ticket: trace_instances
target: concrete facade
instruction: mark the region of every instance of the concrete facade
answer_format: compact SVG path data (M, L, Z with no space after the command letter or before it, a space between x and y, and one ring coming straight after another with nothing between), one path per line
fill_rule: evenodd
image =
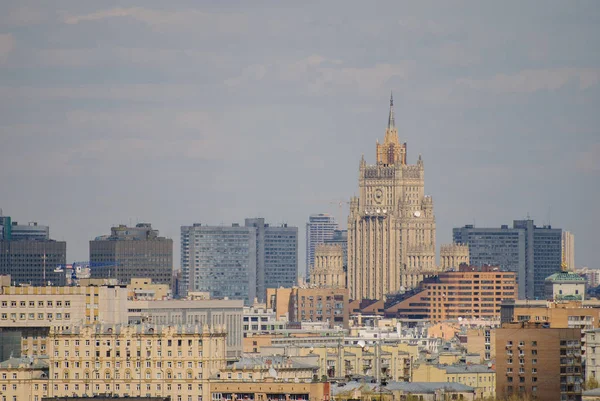
M310 273L310 285L314 287L327 288L346 288L346 272L344 271L343 248L339 245L320 244L316 246L314 264Z
M572 270L576 269L575 262L575 251L574 234L568 231L563 231L561 241L562 255L562 259L566 265L567 269Z
M147 277L157 284L171 284L173 269L173 240L158 236L158 230L153 230L150 223L140 223L133 227L122 225L111 227L111 235L98 237L89 242L91 278L116 278L120 284L129 284L132 278L139 277Z
M435 220L432 198L424 194L424 164L420 156L416 165L407 165L406 143L400 144L394 119L393 100L391 100L388 124L383 143L376 146L377 164L368 166L363 156L359 166L359 196L351 198L348 222L348 284L352 299L383 299L385 295L399 292L404 289L412 288L418 284L406 279L408 274L421 273L435 270Z
M443 272L453 268L457 270L461 264L470 265L469 252L468 245L454 244L449 244L445 245L441 245L440 250L440 268Z
M497 397L506 397L515 394L528 394L541 400L548 401L577 400L581 399L583 373L581 355L581 330L575 329L546 327L541 323L534 323L520 322L503 324L502 328L496 329L496 368L497 374L496 391Z

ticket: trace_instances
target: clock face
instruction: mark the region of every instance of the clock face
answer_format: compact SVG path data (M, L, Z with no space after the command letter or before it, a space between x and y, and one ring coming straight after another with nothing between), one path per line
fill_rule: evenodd
M374 199L375 203L380 204L383 202L383 193L382 189L378 188L374 191Z
M412 214L416 217L420 217L421 216L421 212L420 211L416 211Z

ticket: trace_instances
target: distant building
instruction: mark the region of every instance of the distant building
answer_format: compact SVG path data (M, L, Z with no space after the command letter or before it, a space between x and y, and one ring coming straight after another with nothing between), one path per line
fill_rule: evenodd
M334 231L333 238L329 240L325 240L323 244L334 245L338 245L342 247L343 257L343 267L344 271L347 271L348 261L348 232L346 229L342 230L339 229Z
M517 291L516 276L514 272L500 271L497 267L487 266L480 267L463 265L458 270L439 273L438 277L426 279L422 284L422 291L406 299L387 309L385 314L393 314L399 318L416 317L412 314L419 313L421 318L428 318L433 322L437 322L450 319L485 319L491 321L499 320L503 300L516 300Z
M575 262L575 253L574 234L568 231L562 231L562 239L561 243L562 249L562 258L566 265L567 269L572 270L576 269Z
M147 277L157 284L171 284L173 268L173 240L159 236L158 230L153 229L150 223L140 223L133 227L122 225L111 227L111 235L98 237L89 243L91 275L92 278L114 278L123 284L128 284L135 277Z
M586 279L577 274L566 270L561 272L555 273L545 279L545 285L546 299L551 301L574 300L583 301L585 297Z
M469 253L469 249L468 245L454 244L447 245L441 245L440 250L440 270L445 271L452 269L458 269L461 264L470 265Z
M19 225L18 222L14 221L13 220L10 232L10 241L25 240L50 240L49 231L49 227L47 226L40 225L36 222L30 222L26 225Z
M321 213L322 214L313 214L309 216L309 220L306 225L306 264L304 272L302 272L302 275L306 280L309 276L310 272L310 268L314 263L315 250L317 245L333 240L334 236L334 233L338 226L333 216Z
M213 298L243 299L246 305L250 305L255 298L264 303L266 289L281 286L292 287L297 281L297 251L298 247L297 234L297 227L289 227L285 224L278 227L270 227L261 217L245 220L245 227L235 223L230 226L210 226L199 224L181 227L181 251L182 283L185 293L192 291L208 291Z
M496 329L496 349L504 351L496 353L496 397L522 396L527 394L537 399L547 401L580 400L582 391L583 373L581 353L582 347L582 337L580 329L570 328L554 328L543 322L519 322L502 324L502 328Z
M344 288L304 288L295 287L289 288L267 289L267 308L273 309L276 313L276 319L286 318L291 322L328 322L331 327L338 326L349 327L349 296L348 289Z
M316 246L314 264L310 272L310 283L311 287L328 288L346 288L346 274L344 270L343 259L343 250L341 246L336 244L320 244Z
M469 246L469 253L470 263L477 266L490 265L498 266L502 269L518 273L519 299L545 299L545 279L551 275L561 271L561 244L562 230L553 228L549 226L538 227L533 224L533 220L514 220L512 229L505 225L498 228L477 228L471 225L453 229L453 239L455 244L465 244Z
M585 381L587 382L592 379L597 381L600 380L600 329L593 329L585 332L585 370Z
M291 287L297 284L298 270L298 228L289 226L286 223L279 226L271 226L265 223L264 218L247 218L245 221L245 227L252 227L256 228L256 245L257 249L256 253L257 279L257 298L263 302L266 292L266 288Z
M600 302L594 298L593 300L575 301L571 301L567 300L555 302L548 302L545 300L538 300L532 301L528 300L506 301L501 304L501 322L504 323L516 321L527 321L548 323L553 328L577 328L580 330L588 330L600 328Z

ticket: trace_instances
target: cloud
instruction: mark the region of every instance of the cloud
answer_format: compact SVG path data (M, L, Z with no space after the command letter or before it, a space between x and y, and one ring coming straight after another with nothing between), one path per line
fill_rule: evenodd
M4 64L8 59L10 53L14 50L15 46L15 42L14 37L10 34L0 34L0 64Z
M113 8L80 15L70 15L64 18L64 22L70 25L116 18L131 18L157 28L172 27L180 29L199 29L209 30L215 33L240 33L246 30L248 22L246 16L242 14L228 13L207 13L191 9L187 10L171 11L157 10L139 7L132 7L130 8Z
M505 74L498 74L491 78L487 79L461 79L457 80L457 84L472 89L492 92L501 94L512 93L532 93L543 90L556 90L570 83L576 83L581 91L596 85L600 82L600 69L594 68L555 68L553 69L533 69L523 70L511 75Z

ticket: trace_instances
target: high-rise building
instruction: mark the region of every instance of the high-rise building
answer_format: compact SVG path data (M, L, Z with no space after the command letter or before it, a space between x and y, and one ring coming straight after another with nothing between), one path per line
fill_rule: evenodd
M158 230L153 230L150 223L140 223L133 227L122 225L111 227L111 235L98 237L90 242L90 265L92 278L114 278L123 284L128 284L132 278L141 277L151 278L154 283L171 285L173 266L173 243L172 239L159 236Z
M267 288L290 287L294 285L297 278L298 260L297 255L298 245L297 236L298 232L297 227L289 227L285 225L272 227L265 223L263 218L254 218L245 220L245 227L235 223L231 227L196 224L181 227L181 255L183 295L190 291L208 291L212 298L242 299L249 306L255 298L264 303Z
M310 268L314 263L314 259L315 249L317 245L333 239L334 233L338 226L333 216L321 213L322 214L313 214L309 216L309 220L306 224L306 264L305 271L301 274L306 280L309 276L310 272Z
M517 323L506 323L496 330L496 350L504 350L496 352L496 396L503 399L515 395L523 396L527 394L534 399L549 401L581 400L583 373L581 353L582 345L582 334L579 328L555 328L544 322L519 322Z
M210 293L211 298L221 298L240 299L249 304L257 295L256 290L257 274L256 267L256 227L241 227L238 223L231 226L208 226L196 223L191 226L181 226L181 251L182 283L183 287L180 295L184 296L190 292L206 291Z
M402 287L411 288L418 284L412 277L426 271L435 270L435 233L436 229L432 197L424 195L424 165L420 155L416 165L407 165L407 145L400 143L394 117L393 98L390 102L388 123L383 144L377 143L376 164L368 166L363 156L360 162L359 171L359 196L351 198L348 222L348 281L352 299L381 299L387 294L400 292Z
M66 264L66 242L51 240L49 236L49 227L40 225L36 222L32 222L26 225L19 225L17 221L12 221L10 216L0 216L0 275L10 275L12 282L18 285L23 284L28 284L36 286L42 286L49 285L60 286L65 284L65 274L63 269Z
M533 220L514 220L512 229L503 224L500 228L477 228L471 225L453 229L453 239L455 244L465 244L469 246L469 255L470 263L475 266L492 265L498 266L503 270L516 272L518 277L519 299L545 299L545 279L555 273L561 271L561 229L556 229L549 226L538 227L533 224Z
M263 303L266 292L266 288L291 287L295 285L297 281L298 271L298 228L283 224L279 226L271 226L265 223L264 218L249 218L245 220L245 227L256 227L256 243L257 249L256 256L257 260L256 264L257 268L257 296Z
M562 231L562 258L566 264L566 268L570 270L575 270L575 253L574 236L575 235L568 231Z
M440 270L445 271L452 269L458 269L462 263L463 264L470 265L469 256L469 251L467 245L455 244L451 244L447 245L441 245L440 250Z

